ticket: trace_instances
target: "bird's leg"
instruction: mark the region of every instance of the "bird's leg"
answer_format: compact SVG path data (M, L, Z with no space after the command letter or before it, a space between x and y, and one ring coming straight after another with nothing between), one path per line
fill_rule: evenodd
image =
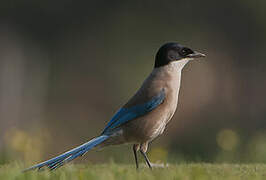
M144 157L146 162L150 169L152 169L152 167L150 162L146 154L146 152L144 152L141 148L140 150L141 153Z
M136 169L140 168L139 167L138 161L137 152L139 149L139 145L138 144L134 144L133 147L134 156L136 165Z

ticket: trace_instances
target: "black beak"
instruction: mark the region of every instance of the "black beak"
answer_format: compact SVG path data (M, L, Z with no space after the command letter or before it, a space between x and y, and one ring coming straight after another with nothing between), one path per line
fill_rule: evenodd
M206 55L202 53L194 51L192 54L187 55L187 57L194 58L206 57Z

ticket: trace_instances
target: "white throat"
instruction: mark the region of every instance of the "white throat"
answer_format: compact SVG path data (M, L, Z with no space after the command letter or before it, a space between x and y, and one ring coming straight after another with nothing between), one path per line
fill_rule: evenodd
M156 68L153 69L152 73L153 75L157 74L158 75L160 74L164 76L164 74L171 74L173 75L177 73L181 73L181 71L185 65L189 62L190 59L187 58L182 60L176 61L174 61L164 66Z
M169 70L171 69L175 71L181 71L185 65L189 62L190 59L182 59L184 60L174 61L167 65Z

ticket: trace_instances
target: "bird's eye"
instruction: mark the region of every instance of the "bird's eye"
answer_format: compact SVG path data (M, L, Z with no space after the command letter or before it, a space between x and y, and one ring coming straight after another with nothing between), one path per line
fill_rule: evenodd
M187 48L182 48L179 52L181 56L186 56L193 53L193 51L191 49Z

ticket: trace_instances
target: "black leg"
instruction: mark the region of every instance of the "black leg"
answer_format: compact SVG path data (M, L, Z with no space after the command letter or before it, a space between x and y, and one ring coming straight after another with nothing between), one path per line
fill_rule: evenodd
M135 145L133 145L133 149L135 160L136 165L136 169L140 168L139 167L138 161L137 152Z
M150 169L152 169L151 163L150 162L145 152L140 149L141 154L144 156L146 162Z

